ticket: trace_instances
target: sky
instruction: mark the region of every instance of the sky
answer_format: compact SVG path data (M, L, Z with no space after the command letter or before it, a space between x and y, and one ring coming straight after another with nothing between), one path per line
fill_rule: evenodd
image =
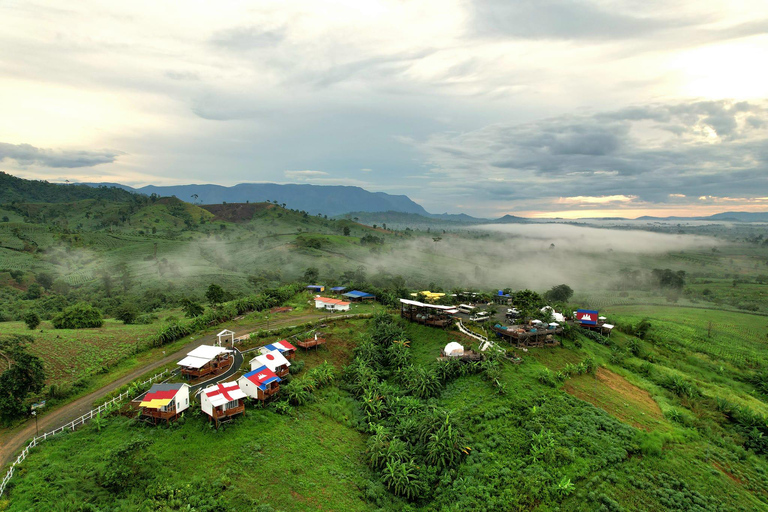
M763 0L477 0L473 1L263 0L256 2L145 1L119 2L23 2L8 0L0 3L0 170L17 176L59 182L117 182L133 186L208 183L227 185L250 182L341 184L408 196L432 213L466 213L478 216L576 217L702 215L726 211L767 211L768 203L768 3Z

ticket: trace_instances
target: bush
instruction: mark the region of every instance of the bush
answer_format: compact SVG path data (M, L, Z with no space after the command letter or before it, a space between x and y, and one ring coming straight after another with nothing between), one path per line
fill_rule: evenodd
M23 320L27 325L30 330L36 329L39 325L41 321L40 317L34 312L29 312L24 315Z
M59 329L69 329L96 328L103 326L103 319L101 313L91 305L84 303L79 303L65 309L63 312L55 316L52 320L54 328Z

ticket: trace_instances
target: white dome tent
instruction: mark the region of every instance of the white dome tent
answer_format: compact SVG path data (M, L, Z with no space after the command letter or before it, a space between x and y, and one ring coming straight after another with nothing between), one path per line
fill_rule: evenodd
M445 356L450 357L460 357L464 355L464 347L460 343L456 342L451 342L446 345L444 352Z

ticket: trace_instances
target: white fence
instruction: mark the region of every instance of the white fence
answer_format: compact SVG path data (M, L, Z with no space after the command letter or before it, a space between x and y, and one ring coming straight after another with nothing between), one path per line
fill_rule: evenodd
M486 337L473 332L469 330L465 327L459 318L457 321L457 326L460 332L477 340L480 341L480 350L485 351L489 348L494 347L495 344Z
M83 425L97 415L111 407L113 404L121 402L125 398L129 396L130 391L126 391L106 402L105 403L63 426L39 436L35 436L32 441L28 444L11 465L7 473L0 484L0 497L2 496L8 483L13 476L16 466L25 460L31 448L33 448L50 437L68 431L73 431L79 426ZM168 374L169 370L167 369L162 372L139 384L139 386L144 386L153 382Z

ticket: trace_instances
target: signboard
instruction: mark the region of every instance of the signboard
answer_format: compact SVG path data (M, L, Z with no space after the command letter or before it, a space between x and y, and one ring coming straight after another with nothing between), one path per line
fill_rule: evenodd
M40 408L44 407L46 403L46 401L42 401L42 402L32 404L31 406L31 410L33 411Z
M597 325L598 315L598 310L585 310L579 309L576 313L576 317L577 321L584 325Z

